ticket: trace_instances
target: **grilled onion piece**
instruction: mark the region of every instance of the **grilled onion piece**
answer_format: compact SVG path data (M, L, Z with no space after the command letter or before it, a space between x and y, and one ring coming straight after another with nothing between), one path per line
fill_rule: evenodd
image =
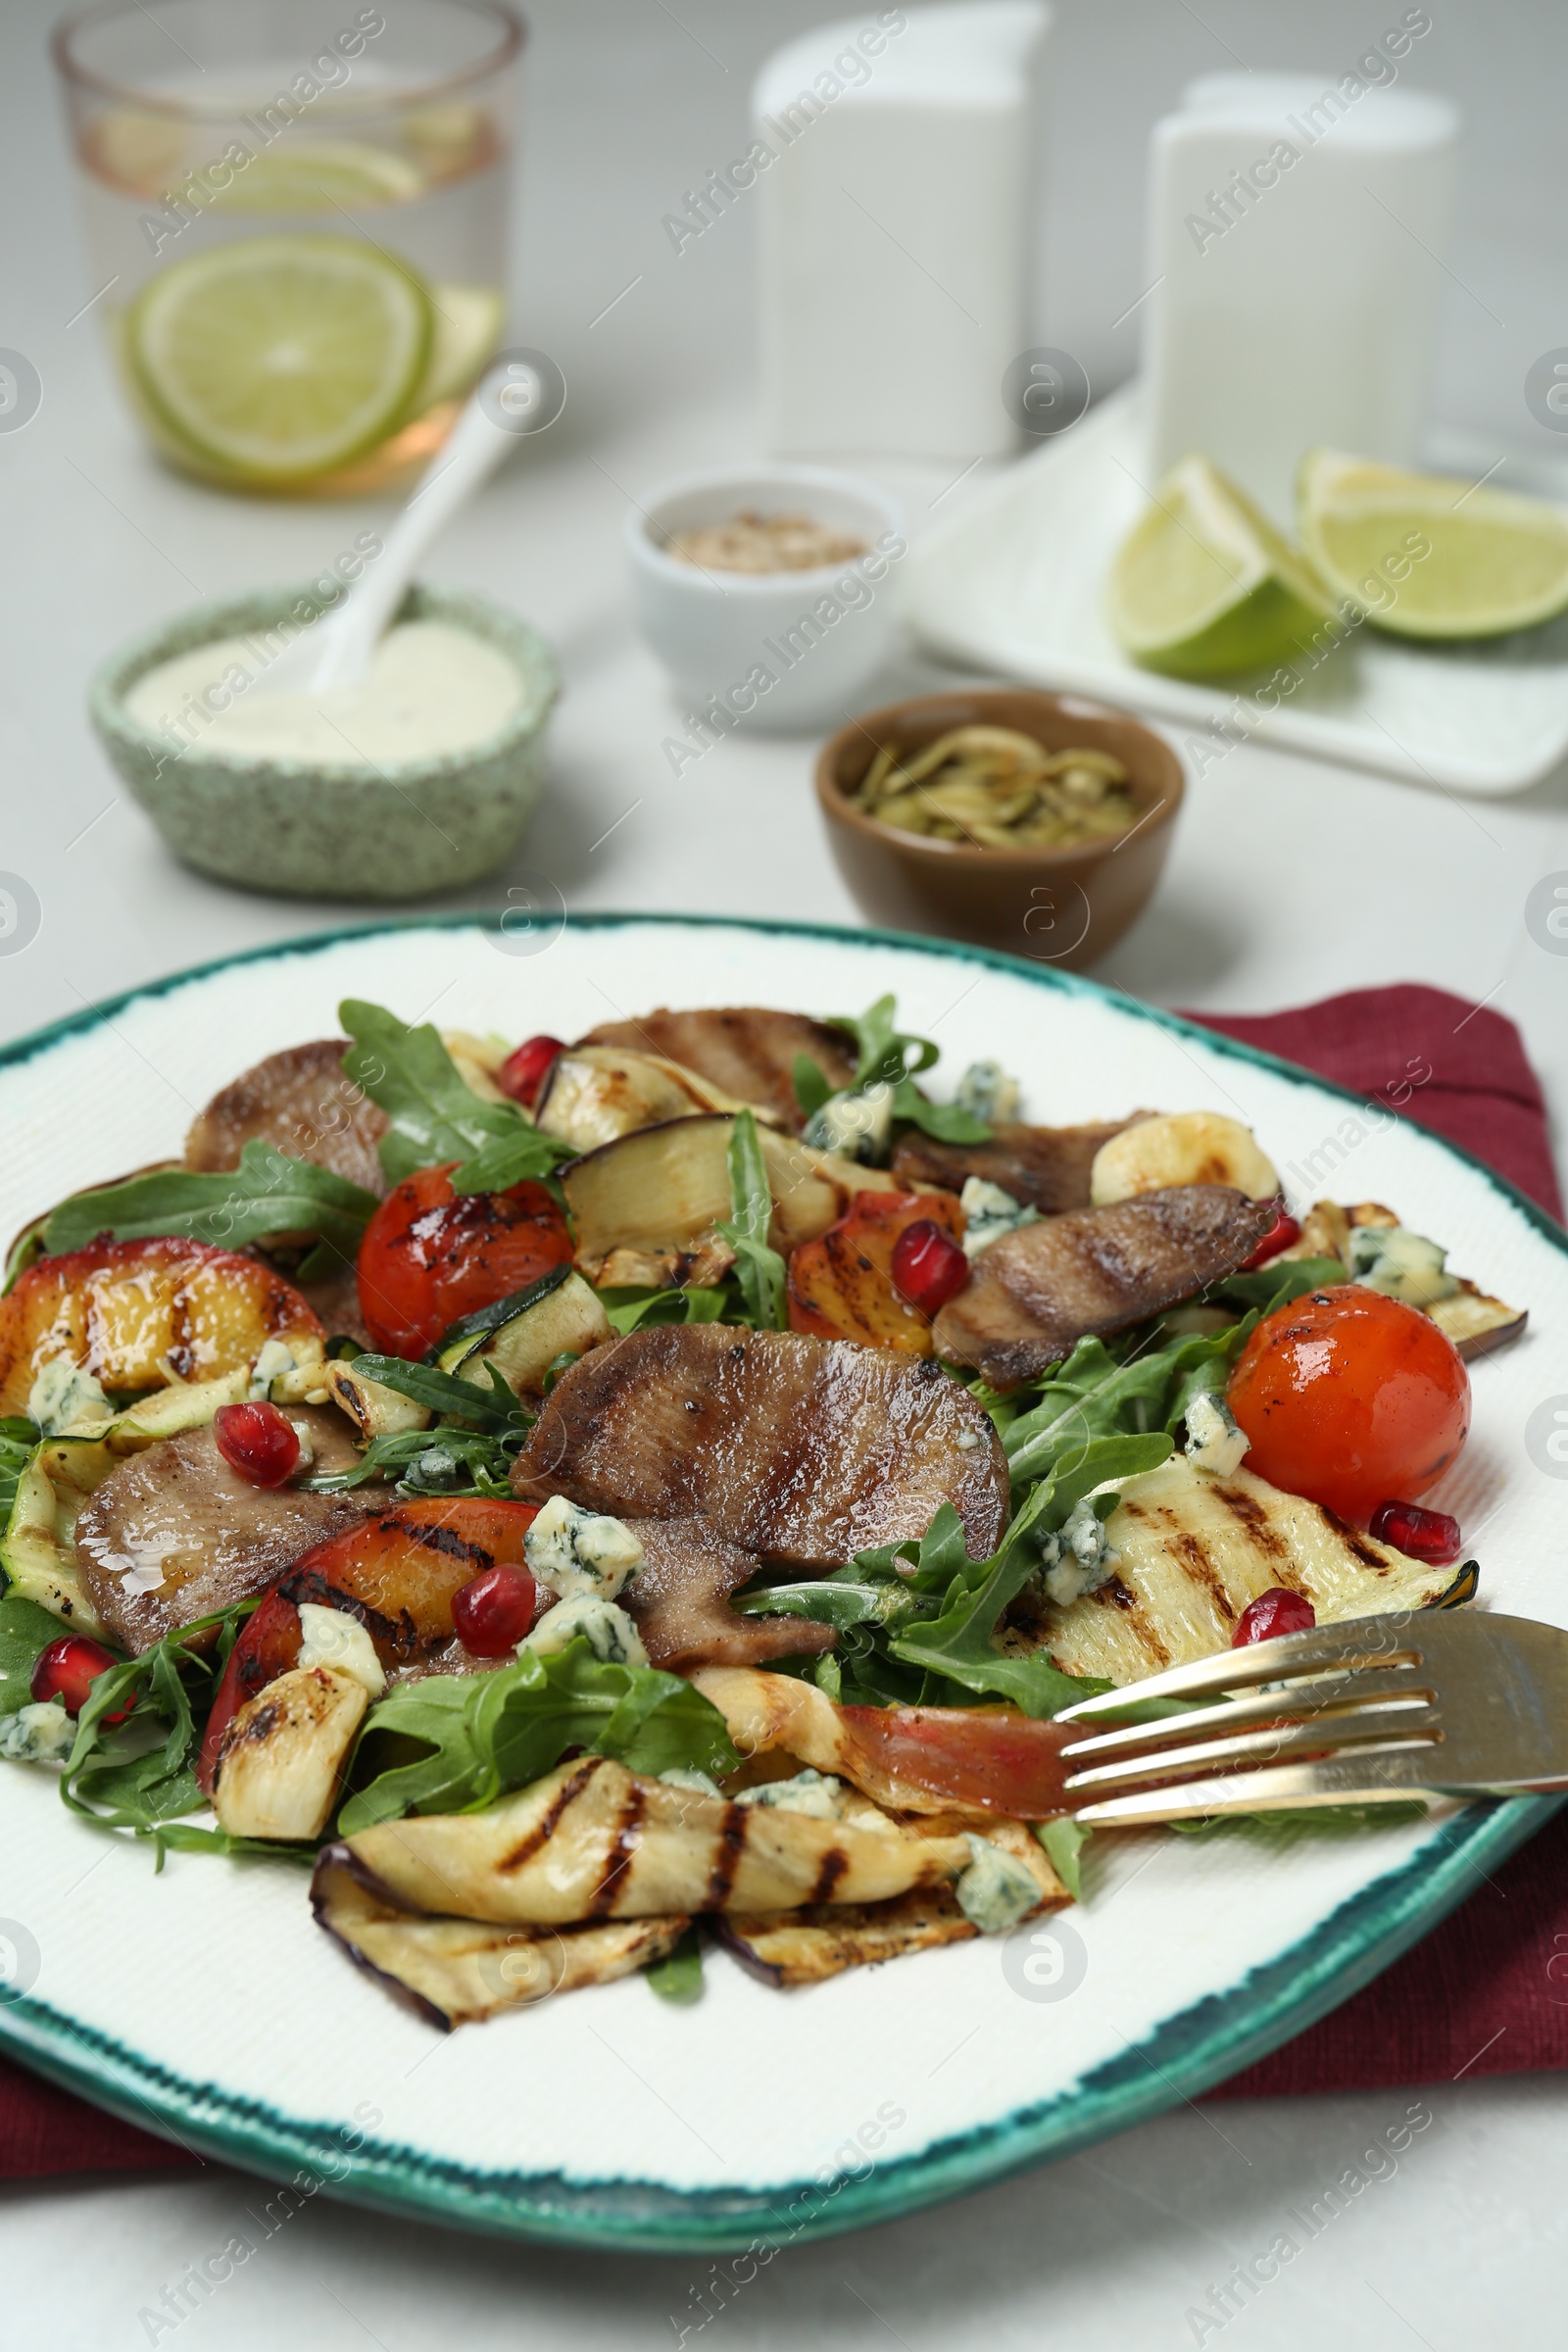
M301 1667L279 1676L237 1711L225 1733L220 1752L213 1802L220 1827L231 1836L277 1840L315 1839L322 1834L334 1806L341 1772L369 1701L363 1682L325 1667Z

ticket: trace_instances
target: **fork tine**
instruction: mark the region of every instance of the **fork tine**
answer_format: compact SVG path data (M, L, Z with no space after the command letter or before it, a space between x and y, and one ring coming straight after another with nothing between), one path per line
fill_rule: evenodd
M1425 1705L1404 1709L1380 1708L1280 1728L1263 1725L1238 1736L1168 1747L1152 1755L1120 1756L1073 1773L1063 1784L1068 1794L1091 1788L1153 1780L1222 1764L1304 1754L1320 1756L1359 1744L1402 1745L1418 1740L1423 1746L1433 1746L1442 1729L1437 1708Z
M1076 1809L1074 1818L1084 1827L1150 1827L1179 1819L1353 1804L1375 1804L1442 1794L1427 1771L1435 1753L1430 1747L1410 1747L1218 1776L1101 1800Z
M1152 1700L1212 1696L1272 1680L1366 1665L1388 1666L1404 1660L1419 1664L1422 1650L1406 1616L1388 1616L1343 1620L1192 1662L1068 1706L1054 1718L1059 1722L1087 1721Z
M1061 1750L1062 1760L1077 1766L1079 1760L1183 1742L1201 1732L1238 1732L1257 1722L1288 1720L1306 1713L1333 1724L1345 1709L1381 1702L1436 1699L1431 1683L1407 1666L1385 1675L1368 1670L1275 1690L1268 1689L1142 1723L1119 1726L1073 1741Z

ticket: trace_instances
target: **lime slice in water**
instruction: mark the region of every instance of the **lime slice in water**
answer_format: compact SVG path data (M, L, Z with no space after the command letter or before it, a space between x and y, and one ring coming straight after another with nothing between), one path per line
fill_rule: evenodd
M356 209L408 200L420 194L426 184L423 173L405 157L384 148L355 142L318 140L282 146L256 154L211 201L220 210L252 214L312 213L330 215L334 208Z
M142 390L171 433L196 455L253 483L279 484L330 471L377 445L403 420L424 376L431 341L431 305L422 281L376 247L352 239L301 234L248 239L190 257L151 279L128 316L127 352Z
M442 282L431 287L433 313L432 341L424 378L415 407L418 413L441 401L466 394L499 345L504 307L499 291L491 287Z
M1317 449L1304 457L1298 485L1302 541L1326 581L1383 630L1422 640L1491 636L1537 624L1568 609L1568 512L1551 504Z
M1241 490L1205 458L1195 454L1181 461L1155 489L1152 506L1121 543L1107 585L1107 616L1124 649L1141 664L1179 676L1201 678L1239 672L1289 660L1305 646L1333 609L1310 569Z

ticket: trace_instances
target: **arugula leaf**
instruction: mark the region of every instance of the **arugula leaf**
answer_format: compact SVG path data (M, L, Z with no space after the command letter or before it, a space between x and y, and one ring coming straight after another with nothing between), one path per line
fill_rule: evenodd
M836 1576L823 1580L758 1588L731 1596L730 1605L745 1615L792 1615L845 1630L862 1624L885 1626L900 1625L917 1616L934 1613L934 1603L914 1592L900 1579L879 1583L845 1581Z
M938 1104L921 1095L912 1078L905 1078L894 1087L893 1115L896 1120L907 1121L938 1140L958 1144L981 1143L991 1139L993 1128L958 1103Z
M1162 1347L1120 1362L1099 1339L1085 1338L1043 1385L1041 1401L1001 1433L1014 1486L1047 1474L1067 1454L1091 1440L1121 1432L1162 1431L1171 1435L1180 1425L1192 1396L1200 1388L1222 1393L1231 1368L1258 1318L1254 1311L1221 1333L1185 1335Z
M481 1359L480 1367L488 1376L488 1389L433 1366L365 1350L354 1359L356 1373L392 1390L439 1415L452 1415L496 1435L523 1431L529 1422L519 1401L489 1359Z
M1037 1552L1024 1539L1032 1532L1059 1529L1077 1503L1102 1484L1152 1470L1170 1454L1173 1443L1163 1432L1099 1437L1058 1460L1015 1515L997 1552L986 1562L970 1563L953 1581L942 1615L897 1635L890 1644L893 1657L954 1680L976 1693L995 1693L1010 1699L1029 1715L1044 1716L1091 1692L1091 1682L1059 1672L1042 1650L1023 1657L1003 1657L992 1644L994 1628L1034 1571ZM1094 1690L1111 1687L1095 1680Z
M794 1058L792 1074L793 1089L803 1119L808 1120L830 1099L835 1091L830 1080L815 1059L801 1052Z
M22 1474L39 1441L41 1433L34 1423L23 1416L0 1417L0 1533L6 1528Z
M688 2005L700 1998L703 1990L703 1958L701 1941L696 1927L688 1929L674 1948L665 1958L648 1967L644 1973L649 1985L661 1997L677 2005Z
M234 1250L281 1232L308 1231L352 1261L377 1201L374 1195L327 1169L284 1152L266 1140L253 1137L243 1148L237 1170L200 1173L175 1168L157 1170L67 1199L52 1209L44 1229L44 1248L52 1254L85 1248L105 1232L122 1242L172 1235Z
M752 1323L759 1329L782 1330L787 1326L785 1259L767 1244L766 1238L773 1207L771 1190L754 1112L749 1107L735 1116L726 1152L732 1204L732 1220L718 1223L716 1230L736 1252L736 1277Z
M344 1072L389 1116L390 1128L377 1147L383 1168L394 1185L417 1169L457 1160L451 1179L456 1193L501 1190L521 1181L548 1177L560 1162L574 1155L568 1148L541 1134L515 1104L485 1102L466 1084L432 1024L407 1025L385 1008L358 1000L345 1000L338 1016L353 1042L343 1056Z
M931 1041L896 1028L896 998L890 994L878 1000L860 1016L829 1016L829 1025L847 1032L854 1040L858 1059L855 1079L846 1093L857 1092L874 1083L886 1083L893 1091L892 1117L914 1125L936 1138L953 1143L976 1143L990 1140L992 1128L958 1103L941 1105L926 1101L915 1084L915 1075L936 1063L940 1049ZM808 1105L802 1087L814 1094L818 1084L826 1088L824 1073L806 1055L798 1055L793 1068L796 1096L808 1117L829 1098L831 1090L819 1094Z
M429 1755L382 1770L346 1802L339 1819L343 1836L412 1812L475 1810L548 1773L568 1749L585 1748L651 1776L677 1767L704 1769L718 1778L739 1763L722 1715L691 1683L660 1670L600 1661L582 1637L547 1658L525 1648L514 1664L480 1676L431 1677L394 1690L368 1712L359 1753L380 1734L426 1745Z
M1035 1825L1034 1834L1045 1851L1056 1875L1074 1901L1081 1900L1081 1852L1094 1831L1071 1816L1061 1816Z
M499 1437L488 1432L440 1426L430 1430L404 1432L375 1438L349 1470L318 1474L304 1482L309 1491L327 1494L349 1491L375 1477L392 1481L396 1494L412 1496L456 1495L508 1499L511 1495L510 1471L521 1438Z
M0 1285L0 1298L9 1295L22 1275L44 1253L44 1235L48 1219L46 1215L35 1219L18 1235L12 1246L5 1264L3 1281Z
M30 1702L30 1680L38 1655L65 1631L58 1616L36 1604L13 1593L0 1599L0 1720Z
M1342 1285L1348 1281L1348 1270L1337 1258L1311 1258L1250 1272L1239 1271L1214 1283L1200 1295L1205 1302L1232 1303L1268 1313L1312 1291Z
M612 1329L622 1336L647 1324L708 1324L738 1313L740 1303L729 1285L721 1287L666 1288L613 1287L598 1294Z

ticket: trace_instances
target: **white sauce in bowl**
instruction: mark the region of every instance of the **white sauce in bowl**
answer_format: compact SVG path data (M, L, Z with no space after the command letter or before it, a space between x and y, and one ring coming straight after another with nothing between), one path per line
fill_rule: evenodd
M325 766L385 768L471 751L496 736L516 713L525 693L517 669L500 649L451 623L427 619L400 623L381 640L367 676L356 685L322 693L248 691L267 663L261 637L220 639L176 657L146 673L125 696L125 709L140 727L207 757L241 766L283 760Z

